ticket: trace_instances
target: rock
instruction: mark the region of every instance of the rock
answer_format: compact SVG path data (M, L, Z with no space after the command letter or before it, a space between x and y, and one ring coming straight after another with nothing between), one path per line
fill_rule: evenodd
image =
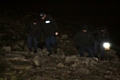
M24 60L25 58L26 57L19 54L7 54L3 57L6 58L8 60Z
M77 68L77 70L73 73L76 74L83 74L81 75L85 74L89 74L91 72L87 69L85 68Z
M66 63L75 62L73 61L78 61L78 58L75 56L68 56L67 58L66 56L65 63Z
M39 56L35 56L33 60L33 61L36 67L37 66L41 66L41 60Z
M1 48L7 52L11 52L11 46L5 46Z
M68 37L68 35L67 34L63 34L61 37L61 39L67 39Z
M65 67L63 63L60 63L56 66L60 68L61 68Z

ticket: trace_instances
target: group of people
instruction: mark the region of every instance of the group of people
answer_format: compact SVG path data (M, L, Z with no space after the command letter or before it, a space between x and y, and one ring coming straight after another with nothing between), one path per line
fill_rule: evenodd
M40 13L40 20L35 19L31 20L32 22L27 25L25 32L29 33L28 34L27 43L28 41L28 47L29 51L32 51L32 46L34 49L34 53L37 53L38 45L38 38L40 38L42 34L43 33L44 33L46 46L48 52L48 56L51 56L53 51L51 50L54 49L54 53L57 53L56 37L58 34L58 27L57 23L51 16L51 15L44 13ZM77 50L79 51L80 57L83 57L84 56L84 52L85 50L89 52L88 57L97 57L99 52L101 53L100 58L101 59L105 58L104 57L105 51L103 47L103 42L108 41L109 41L109 34L106 26L103 26L92 32L90 31L89 30L87 25L83 25L81 30L77 33L76 34L73 39ZM32 45L32 42L34 42L34 45Z
M98 57L98 53L100 53L100 59L103 60L104 60L105 52L105 48L104 50L103 43L105 42L109 42L110 41L109 38L109 34L108 30L106 26L102 26L97 29L93 31L89 31L88 28L87 24L86 26L85 24L80 31L75 35L74 40L75 45L77 49L78 50L81 57L84 56L84 52L85 50L89 53L88 56L89 57Z
M36 52L37 54L38 44L38 38L39 40L42 34L43 33L44 33L46 46L47 47L48 55L49 56L51 56L52 52L52 48L54 48L54 53L57 53L56 40L55 36L59 35L58 34L58 28L57 23L51 16L51 15L44 13L40 13L40 20L36 19L38 18L33 18L31 21L33 22L30 22L27 26L25 30L25 34L27 31L28 35L27 41L28 43L28 47L29 51L32 51L32 46L35 54Z

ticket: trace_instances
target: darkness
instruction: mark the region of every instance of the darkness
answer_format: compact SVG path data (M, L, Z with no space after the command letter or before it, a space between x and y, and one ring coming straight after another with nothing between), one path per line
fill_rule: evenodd
M110 33L110 37L112 42L118 45L120 45L120 38L119 33L120 33L119 29L120 23L120 4L119 6L120 1L118 0L78 0L80 1L75 0L71 1L67 0L62 1L64 0L36 0L32 1L26 0L22 1L24 0L0 0L0 9L2 10L6 10L6 9L19 12L27 12L38 13L38 14L42 11L43 11L50 14L56 19L59 24L65 24L69 26L74 24L75 29L76 29L81 25L85 24L96 27L100 26L105 25L108 27Z

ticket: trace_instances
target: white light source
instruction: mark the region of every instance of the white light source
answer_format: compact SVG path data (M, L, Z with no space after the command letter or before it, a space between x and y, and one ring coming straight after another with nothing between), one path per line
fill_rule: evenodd
M104 49L105 47L105 50L110 50L110 43L106 42L104 43L103 44Z
M58 32L55 32L56 37L58 34Z
M45 21L45 23L50 23L50 20L46 20L48 21Z
M40 14L40 16L43 16L43 14Z

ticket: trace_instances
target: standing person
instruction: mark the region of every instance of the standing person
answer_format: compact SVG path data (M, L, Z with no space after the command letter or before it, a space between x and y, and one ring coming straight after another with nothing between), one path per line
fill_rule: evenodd
M77 48L81 57L85 56L84 55L84 51L87 50L89 54L88 57L93 57L93 47L95 39L94 38L90 31L88 31L88 29L87 25L85 25L81 28L83 29L81 30L75 35L74 40L75 45Z
M45 37L45 41L48 53L48 56L51 56L52 52L52 46L54 49L54 53L57 53L56 41L56 37L58 34L58 28L57 23L49 14L41 13L40 14L42 27Z
M29 33L28 34L27 40L28 46L29 51L32 51L32 46L34 49L34 53L37 53L38 46L38 42L37 39L41 37L42 33L42 29L40 24L38 20L35 18L33 18L31 22L27 25L25 32ZM32 45L32 43L33 43L33 44Z
M99 27L95 33L96 34L95 37L96 40L94 48L94 53L95 57L97 57L99 52L97 51L100 50L100 59L103 60L104 59L105 51L104 47L103 46L104 41L105 42L109 42L109 34L108 30L106 26L101 26L100 29Z

